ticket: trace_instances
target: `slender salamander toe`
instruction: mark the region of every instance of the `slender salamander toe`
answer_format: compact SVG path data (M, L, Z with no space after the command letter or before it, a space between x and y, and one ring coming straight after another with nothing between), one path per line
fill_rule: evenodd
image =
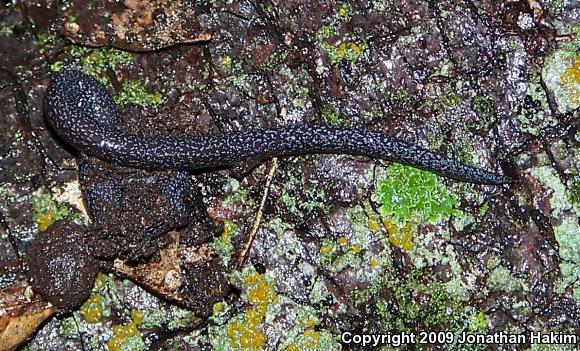
M253 130L229 134L180 138L162 137L145 137L124 132L117 127L120 118L116 105L105 88L98 80L79 71L69 69L55 77L47 91L48 121L58 135L68 143L86 154L120 165L153 170L165 169L191 170L230 165L243 160L279 156L320 153L339 153L360 155L397 162L433 172L439 175L465 182L497 185L511 182L507 176L467 165L433 151L385 134L357 128L309 125Z

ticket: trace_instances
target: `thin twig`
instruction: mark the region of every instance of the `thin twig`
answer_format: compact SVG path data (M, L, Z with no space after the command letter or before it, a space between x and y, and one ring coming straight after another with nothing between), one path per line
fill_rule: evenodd
M264 207L269 191L278 163L277 157L273 157L271 165L267 177L262 198L254 220L253 225L251 231L248 236L248 239L244 248L242 251L238 260L237 267L238 269L242 267L246 261L248 253L251 247L258 229L260 225L262 217Z

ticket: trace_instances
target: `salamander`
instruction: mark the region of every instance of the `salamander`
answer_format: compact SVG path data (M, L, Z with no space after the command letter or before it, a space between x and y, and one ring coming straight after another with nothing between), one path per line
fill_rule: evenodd
M406 141L382 133L354 127L338 127L323 125L303 125L243 131L231 134L184 137L179 138L136 135L122 131L118 127L121 118L116 105L106 88L96 79L77 70L67 70L54 77L47 91L48 122L59 136L75 148L87 154L119 165L151 170L171 169L188 171L220 166L228 166L247 159L264 159L269 157L321 153L361 155L400 163L432 172L439 175L461 181L479 184L499 185L511 182L510 178L504 175L467 165L457 160Z

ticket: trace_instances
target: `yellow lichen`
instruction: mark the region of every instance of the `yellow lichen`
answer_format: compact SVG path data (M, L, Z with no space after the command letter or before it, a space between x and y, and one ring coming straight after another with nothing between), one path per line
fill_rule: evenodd
M374 232L378 231L380 229L380 225L378 220L377 220L376 216L373 215L372 218L370 215L368 218L367 224L369 229Z
M415 242L414 244L413 239L415 232L414 227L414 223L411 221L406 222L402 228L400 228L396 225L387 220L383 220L383 224L387 231L389 235L388 239L390 243L394 246L403 250L407 252L411 250L415 247Z
M283 351L295 351L316 350L320 350L321 342L321 334L312 327L309 327L304 330L302 334L297 337L294 342L287 346Z
M143 321L144 317L144 313L139 310L132 310L131 313L131 318L134 323L138 325L139 324Z
M323 255L329 255L333 250L333 245L328 243L329 244L324 244L320 249L320 253Z
M374 257L372 257L369 262L369 266L370 264L371 268L375 268L379 266L379 262L380 263L378 259Z
M247 348L254 349L259 348L264 345L265 341L265 336L260 330L247 328L246 332L243 332L239 340L239 343L242 348Z
M346 3L342 3L338 11L338 16L342 18L349 16L352 10L350 6Z
M337 57L342 58L344 58L346 54L347 44L343 42L338 47L336 53Z
M261 324L264 322L269 306L278 301L278 297L273 284L267 281L264 274L253 272L248 275L244 278L244 282L246 290L246 300L254 306L246 311L241 315L241 320L231 321L226 328L226 333L228 337L230 347L235 350L247 350L256 351L261 350L266 341L265 336L261 329Z
M260 274L257 273L253 273L248 275L244 278L244 282L246 285L251 287L255 285L259 282L260 278Z
M304 334L304 345L308 348L315 348L319 346L320 344L320 333L312 328L309 328L304 331L303 336Z
M39 194L32 197L32 204L34 212L33 216L33 220L37 225L40 232L46 231L54 222L62 220L66 218L70 219L74 218L74 214L68 206L57 202L48 194Z
M361 246L359 244L355 244L354 246L353 244L352 250L354 254L356 254L360 253L361 249Z
M580 103L580 54L572 59L571 66L567 68L565 72L560 76L562 83L569 85L571 90L570 89L571 98L574 103Z
M138 345L143 343L140 337L140 333L135 322L130 322L126 325L117 325L113 327L113 335L107 342L107 344L109 351L122 351L130 349L132 350L136 350L139 348L128 346L133 344ZM137 340L141 341L140 344Z
M276 295L273 285L262 281L263 282L259 282L257 286L251 289L248 295L248 301L254 304L260 304L266 301L269 301L274 299Z
M84 319L88 323L97 323L102 319L104 310L103 301L102 297L98 294L93 294L85 301L81 307L80 312Z
M570 84L571 83L580 83L580 55L573 58L571 63L571 67L567 68L565 72L560 77L562 82Z
M343 236L342 236L338 238L338 243L340 246L344 246L348 243L347 239Z
M222 313L225 309L225 307L223 303L221 302L217 302L219 303L214 304L213 309L214 315L216 315Z
M40 215L34 219L38 226L39 231L41 232L45 231L55 222L56 218L56 213L54 210L50 210Z
M145 346L138 328L138 324L142 322L144 318L144 316L142 312L138 310L131 310L131 321L126 325L117 325L113 326L113 335L107 342L107 344L109 351L124 351L128 350L135 351L140 351L145 349Z
M350 49L354 51L357 55L360 55L363 50L363 46L355 43L351 43L350 45Z
M107 275L102 273L103 272L99 272L95 280L93 291L99 291L105 288L107 280Z
M231 67L232 63L232 58L228 55L224 55L221 62L222 66L223 66L227 68Z

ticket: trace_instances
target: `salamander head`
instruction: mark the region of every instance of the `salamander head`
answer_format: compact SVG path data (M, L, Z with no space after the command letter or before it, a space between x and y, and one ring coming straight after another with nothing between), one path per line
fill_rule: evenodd
M108 92L98 80L77 70L67 70L57 75L52 81L47 91L48 121L61 137L67 140L71 137L70 132L82 127L97 126L106 129L114 129L120 119L115 103Z

